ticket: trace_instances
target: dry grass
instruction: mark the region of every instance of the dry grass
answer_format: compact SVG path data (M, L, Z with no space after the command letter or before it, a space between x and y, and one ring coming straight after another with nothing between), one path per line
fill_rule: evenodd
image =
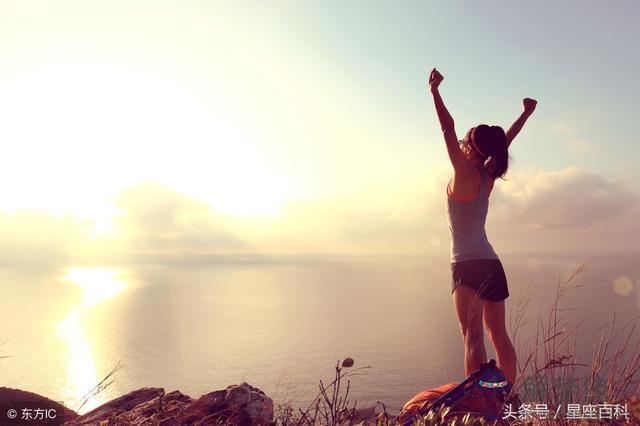
M10 338L5 340L1 342L0 341L0 346L1 346L12 340L14 338ZM10 355L0 355L0 359L2 359L11 358L12 356ZM0 353L1 354L1 351Z
M568 403L585 404L627 404L629 423L623 422L624 418L607 422L606 424L640 424L640 386L637 375L640 370L640 341L636 334L636 319L624 325L619 325L614 312L612 319L601 326L594 338L592 359L587 361L579 360L576 354L577 334L582 321L570 325L567 316L573 310L564 305L566 296L582 287L576 280L588 267L585 262L565 278L559 276L549 311L542 311L542 305L537 313L534 336L519 345L519 332L532 321L528 316L530 303L535 294L535 287L529 286L515 303L509 318L510 333L518 351L518 376L512 392L520 395L523 402L546 404L549 408L549 417L553 417L558 406L565 408ZM321 391L302 416L294 416L290 404L286 412L276 410L276 420L279 425L321 424L326 425L351 424L348 417L328 416L326 409L321 406L320 397L326 402L335 400ZM507 422L488 422L483 418L470 415L452 417L446 408L442 408L414 421L414 425L426 426L447 424L463 426L499 424ZM512 420L509 424L548 425L594 425L602 423L597 419L569 420L565 410L558 419L529 417L525 420ZM387 420L378 420L377 425L393 424ZM329 385L333 386L339 378ZM519 407L512 407L517 411Z
M78 407L75 411L79 413L81 409L85 406L88 401L96 397L110 387L115 381L113 377L118 370L121 366L121 362L119 360L116 364L99 383L83 396Z
M355 417L357 401L351 406L348 398L350 389L350 380L347 380L346 389L341 388L344 378L357 375L360 370L371 368L367 366L351 369L354 364L353 358L346 358L342 362L338 361L335 367L335 376L333 381L326 386L320 379L319 388L319 392L304 412L299 408L299 415L293 424L300 425L312 424L335 425L348 423Z
M372 368L368 366L353 368L354 362L353 358L346 358L342 362L338 361L335 367L334 380L326 386L321 379L319 385L319 392L304 411L299 408L295 410L290 401L275 404L274 417L274 423L279 426L324 425L334 426L339 425L363 424L372 425L371 421L362 424L362 417L376 416L374 410L357 408L357 401L349 402L350 379L346 379L346 385L344 385L344 378L360 375L362 370ZM380 401L376 404L381 407L382 411L377 417L377 421L372 424L385 425L391 425L393 417L387 412L385 404Z
M518 366L518 376L513 391L519 393L523 401L548 405L551 418L559 406L563 409L557 419L535 419L535 424L550 425L580 424L580 421L566 419L566 404L622 404L632 401L631 397L638 394L637 375L640 369L640 340L636 335L636 319L620 327L614 312L612 320L601 326L594 338L592 359L588 361L578 359L576 352L577 333L582 321L569 327L566 316L572 309L564 307L564 297L584 285L576 283L576 278L587 269L587 264L583 263L565 279L559 277L553 296L553 300L548 312L539 311L537 321L535 335L519 347ZM526 321L527 308L533 296L529 293L517 302L510 323L515 344L517 337L517 332ZM589 422L597 425L598 418ZM630 414L634 407L628 406Z

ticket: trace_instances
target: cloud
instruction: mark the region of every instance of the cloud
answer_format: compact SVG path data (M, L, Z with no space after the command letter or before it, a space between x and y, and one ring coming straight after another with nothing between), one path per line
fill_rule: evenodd
M486 233L499 252L581 253L587 255L593 254L638 253L637 243L640 239L640 190L627 178L609 178L574 167L568 167L562 170L550 171L513 171L508 174L508 181L498 181L492 195Z
M148 262L213 262L218 258L223 262L235 261L233 256L252 252L250 246L230 230L207 204L159 184L142 184L124 190L115 200L120 213L115 219L112 233L96 235L91 221L71 215L59 216L43 210L20 210L10 213L0 211L0 267L12 267L34 269L51 269L77 264L102 264Z
M95 236L91 223L70 216L58 217L42 211L20 211L13 213L0 213L0 252L1 266L13 266L51 268L81 263L106 264L139 263L186 264L237 263L250 264L267 260L263 255L370 254L423 254L449 256L450 234L446 218L446 184L451 175L449 168L436 169L422 181L371 190L349 196L310 200L287 205L281 217L258 224L249 224L222 217L206 203L159 184L140 184L124 191L114 200L120 213L115 220L112 234ZM489 239L499 255L514 252L598 252L603 253L638 252L637 243L640 239L640 191L627 179L606 177L573 167L560 170L510 170L506 181L498 180L492 193L486 229Z
M606 179L602 176L573 167L558 171L541 171L510 173L506 182L497 181L495 195L491 199L493 221L498 225L509 224L541 230L584 229L594 224L605 221L614 221L626 215L638 202L640 198L638 192L632 189L628 181L617 179Z
M312 200L302 203L291 203L285 207L286 222L291 224L286 230L290 247L302 247L309 248L312 243L317 251L362 254L409 254L422 253L436 247L441 253L448 245L448 229L444 207L446 197L445 188L450 174L449 167L431 169L428 177L419 181L409 181L395 182L386 186L377 185L345 196Z
M200 254L208 254L244 252L248 249L248 245L221 224L222 220L207 203L187 196L177 191L159 184L148 183L134 186L122 192L116 199L116 206L124 212L116 221L116 228L119 234L125 237L127 251L137 256L144 255L171 255L189 253Z
M490 199L490 208L486 226L489 239L499 253L536 251L551 252L597 251L602 252L637 251L637 242L640 238L640 192L628 179L608 178L573 166L560 170L510 170L506 181L500 180L496 183ZM370 197L355 194L348 201L326 200L322 203L310 203L293 216L305 217L317 227L322 229L326 244L330 243L329 236L333 236L332 247L337 250L369 252L449 254L450 234L446 219L445 186L452 173L447 168L433 173L428 180L411 188L398 188L396 193L402 192L402 196L394 196L392 189L384 191L393 199L375 202ZM300 229L300 241L309 236Z
M80 251L79 242L90 238L90 225L71 216L56 216L40 210L28 210L24 209L9 213L7 212L0 213L0 263L1 267L15 267L35 269L45 269L54 268L69 262L73 257L73 253Z

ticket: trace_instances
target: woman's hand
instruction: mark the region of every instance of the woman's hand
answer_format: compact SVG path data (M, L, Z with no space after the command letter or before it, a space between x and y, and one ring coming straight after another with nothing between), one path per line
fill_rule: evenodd
M432 91L437 90L441 82L443 81L444 77L437 71L435 67L434 67L430 74L429 79L429 85L430 91Z
M531 114L533 113L536 107L537 103L537 101L533 99L529 98L524 98L523 101L524 112L530 115Z

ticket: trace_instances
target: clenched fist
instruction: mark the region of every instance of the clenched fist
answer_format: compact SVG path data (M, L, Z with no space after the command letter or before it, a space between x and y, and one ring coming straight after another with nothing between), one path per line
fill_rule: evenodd
M536 107L537 103L537 101L533 99L529 98L524 98L523 101L524 112L528 114L529 114L533 113Z
M430 74L429 79L429 87L431 91L437 90L439 85L443 81L444 77L437 71L435 67L434 67Z

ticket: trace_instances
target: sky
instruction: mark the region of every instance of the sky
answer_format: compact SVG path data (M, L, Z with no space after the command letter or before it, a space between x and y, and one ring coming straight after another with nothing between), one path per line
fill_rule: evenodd
M521 114L523 97L538 99L538 108L510 149L511 161L506 180L497 182L491 197L487 233L497 253L637 253L640 236L639 107L640 58L635 21L640 5L632 1L451 2L311 1L14 1L0 0L0 180L0 260L7 266L203 261L239 255L448 255L450 240L445 208L445 188L452 171L426 82L433 66L445 76L440 90L460 133L481 122L507 127Z

